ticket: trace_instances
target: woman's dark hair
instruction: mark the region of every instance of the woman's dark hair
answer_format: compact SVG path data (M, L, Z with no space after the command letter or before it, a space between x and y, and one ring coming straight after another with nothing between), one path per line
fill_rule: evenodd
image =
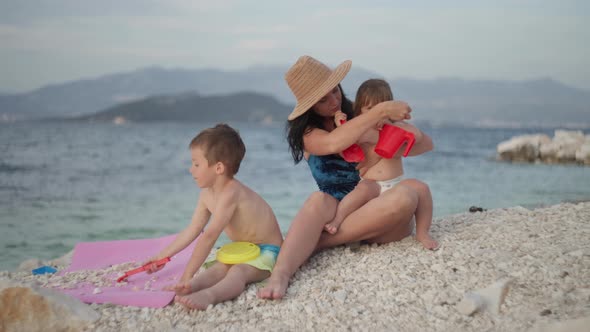
M293 120L287 121L286 128L288 142L290 151L296 165L298 163L303 159L304 151L304 146L303 139L304 135L308 133L315 128L325 129L323 126L323 118L310 109ZM353 106L351 101L347 99L342 89L340 83L338 86L341 92L342 96L341 111L347 115L348 119L352 119L354 117L353 112Z

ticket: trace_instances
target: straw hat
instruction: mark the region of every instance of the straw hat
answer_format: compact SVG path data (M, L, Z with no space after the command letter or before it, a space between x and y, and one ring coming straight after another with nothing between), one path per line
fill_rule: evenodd
M332 89L341 82L350 70L352 62L349 60L344 61L333 70L319 61L309 56L301 56L293 66L289 69L285 75L285 79L297 101L296 107L288 117L288 120L293 120L307 111Z

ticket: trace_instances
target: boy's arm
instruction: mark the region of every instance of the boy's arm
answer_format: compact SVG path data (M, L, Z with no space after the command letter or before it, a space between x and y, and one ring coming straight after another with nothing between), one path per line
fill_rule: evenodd
M210 211L208 210L200 197L193 213L190 224L178 234L174 241L167 246L156 256L149 259L150 262L158 260L167 257L171 257L173 256L188 246L201 232L211 215Z
M186 282L190 280L203 264L221 233L231 220L237 207L238 197L239 193L235 190L230 189L221 193L215 205L212 218L208 226L202 233L197 243L181 278L179 282Z
M397 121L393 124L399 127L414 134L415 142L412 148L409 153L409 156L415 156L431 151L434 147L433 142L430 136L422 132L418 128L411 124L403 121ZM395 156L398 157L402 157L405 147L400 148Z

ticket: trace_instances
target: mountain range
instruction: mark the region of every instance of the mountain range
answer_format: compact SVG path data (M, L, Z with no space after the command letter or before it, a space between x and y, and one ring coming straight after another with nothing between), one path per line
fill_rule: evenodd
M288 106L279 102L275 98L258 93L248 92L240 92L227 95L218 95L202 96L196 93L186 93L170 96L155 96L136 101L118 105L97 113L73 117L69 120L83 121L128 122L181 121L219 122L244 121L250 122L267 123L284 120L285 114L289 113L292 109Z
M168 69L155 67L50 85L29 92L16 94L0 94L0 121L11 121L56 118L108 120L118 116L134 121L157 121L161 120L198 121L206 118L211 121L224 121L228 116L237 121L283 120L296 102L283 78L288 66L256 66L240 71L224 71L213 69ZM432 80L419 80L406 78L388 79L396 98L406 101L412 106L414 119L440 123L499 125L590 127L590 91L571 87L549 78L525 81L466 80L455 78L444 78ZM342 83L345 93L353 100L356 89L365 79L378 77L385 78L375 73L359 68L353 68ZM197 117L193 110L202 110Z

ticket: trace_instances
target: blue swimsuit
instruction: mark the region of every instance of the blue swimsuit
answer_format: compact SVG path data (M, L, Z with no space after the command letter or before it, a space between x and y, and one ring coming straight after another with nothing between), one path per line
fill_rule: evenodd
M347 194L354 189L360 180L358 172L355 168L357 164L344 161L339 155L333 154L321 156L309 155L308 164L312 174L320 190L332 196L340 201Z

